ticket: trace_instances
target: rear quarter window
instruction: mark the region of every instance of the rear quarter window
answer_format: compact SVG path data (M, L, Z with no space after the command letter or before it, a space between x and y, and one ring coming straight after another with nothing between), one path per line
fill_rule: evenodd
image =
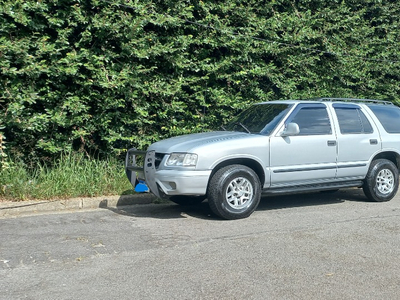
M391 133L400 133L400 108L393 106L373 105L369 105L369 107L378 119L384 128L386 132Z
M354 134L373 133L373 129L371 125L368 120L360 109L359 107L333 105L338 119L340 130L342 134Z

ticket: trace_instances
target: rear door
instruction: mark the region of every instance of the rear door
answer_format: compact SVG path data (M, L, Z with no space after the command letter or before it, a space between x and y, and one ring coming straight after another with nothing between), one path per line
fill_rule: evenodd
M336 175L337 143L331 120L331 116L324 103L307 103L298 105L285 122L285 124L292 123L298 124L300 131L299 135L283 137L278 135L271 137L270 150L271 174L271 187L288 186L308 184L315 182L333 181Z
M334 103L332 106L337 117L338 127L339 129L337 134L338 144L338 167L337 176L338 180L343 179L363 179L368 170L368 163L371 157L381 149L381 141L379 133L375 127L373 121L369 119L369 115L364 112L362 107L356 104Z

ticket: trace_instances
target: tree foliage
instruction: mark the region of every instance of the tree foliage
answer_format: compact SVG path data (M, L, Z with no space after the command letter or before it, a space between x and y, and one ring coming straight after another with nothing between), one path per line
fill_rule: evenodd
M5 0L0 7L0 98L3 132L7 139L7 152L35 157L56 155L66 149L81 149L92 155L118 153L132 145L143 148L150 143L165 137L214 128L250 103L275 99L326 97L345 97L372 98L398 101L400 93L399 17L400 7L396 1L367 0L362 2L358 1L276 0L272 1L246 0L203 1L139 0Z

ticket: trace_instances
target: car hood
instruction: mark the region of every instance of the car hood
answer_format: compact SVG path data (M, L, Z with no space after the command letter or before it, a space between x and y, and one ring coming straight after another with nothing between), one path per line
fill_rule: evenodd
M214 145L219 143L223 143L234 140L242 140L256 137L260 137L257 135L239 132L223 131L213 131L215 132L210 132L190 134L175 137L167 139L154 143L150 146L148 150L154 150L160 153L185 152L195 152L196 148L203 147L210 143Z

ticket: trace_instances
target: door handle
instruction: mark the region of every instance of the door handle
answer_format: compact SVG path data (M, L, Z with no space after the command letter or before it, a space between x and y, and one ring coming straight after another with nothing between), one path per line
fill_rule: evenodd
M370 144L373 145L377 145L378 144L378 140L376 139L370 139Z
M328 140L327 143L328 146L336 146L336 141L334 140Z

